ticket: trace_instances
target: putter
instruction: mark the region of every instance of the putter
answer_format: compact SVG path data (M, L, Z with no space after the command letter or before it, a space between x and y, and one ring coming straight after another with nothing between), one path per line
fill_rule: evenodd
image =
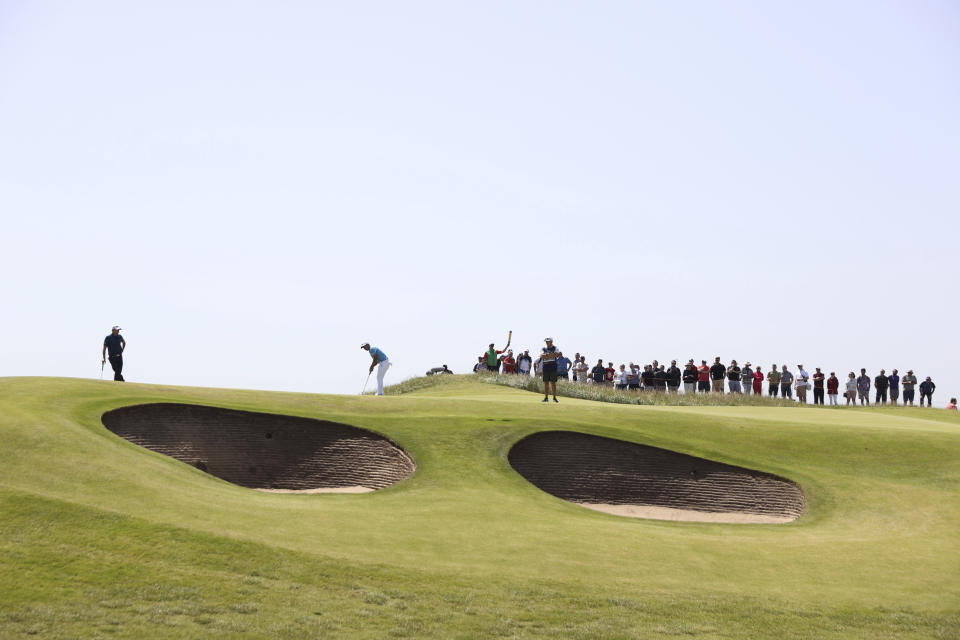
M100 379L102 380L103 378L103 372L105 363L102 360L101 365Z
M364 395L365 389L369 381L369 379L373 372L369 372L367 377L365 381L361 392L360 395Z

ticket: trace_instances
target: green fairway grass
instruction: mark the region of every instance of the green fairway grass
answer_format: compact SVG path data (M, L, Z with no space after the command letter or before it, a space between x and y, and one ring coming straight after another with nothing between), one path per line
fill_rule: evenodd
M839 409L771 406L640 406L567 398L544 405L535 393L459 376L406 382L405 393L385 397L320 395L175 387L50 378L0 378L0 638L33 637L187 638L424 637L449 638L506 637L618 638L690 636L700 638L960 638L960 417L942 410L901 408ZM334 420L380 432L405 449L418 465L413 477L369 494L269 494L232 485L170 458L138 447L105 430L99 418L108 409L148 402L181 402ZM526 482L506 462L511 445L532 432L567 429L646 444L781 475L799 483L808 501L803 517L786 525L742 525L641 520L595 512L550 496Z

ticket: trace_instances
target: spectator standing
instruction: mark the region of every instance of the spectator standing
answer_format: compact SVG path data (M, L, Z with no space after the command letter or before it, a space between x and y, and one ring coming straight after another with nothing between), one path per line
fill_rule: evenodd
M595 367L591 371L591 377L595 385L601 385L604 383L605 373L605 369L603 365L602 359L599 359Z
M781 379L781 374L776 365L772 364L766 378L768 383L768 394L772 397L777 397L779 390Z
M518 370L521 375L528 376L530 373L532 366L532 359L529 353L529 350L525 350L524 353L519 356L517 364Z
M753 383L753 393L758 396L762 395L762 389L764 378L762 371L759 365L754 372Z
M892 405L896 405L900 394L900 378L898 374L898 370L894 369L889 377L888 375L890 401Z
M685 394L691 394L695 393L699 374L692 358L685 366L682 376L683 385Z
M569 380L569 371L572 365L571 359L567 358L560 351L557 361L557 369L558 379Z
M681 371L677 366L676 360L672 360L670 368L666 370L667 380L667 386L670 393L677 393L681 382L682 375Z
M535 377L542 377L543 367L543 361L542 356L538 356L533 363L533 369Z
M929 375L920 385L920 407L924 406L924 399L926 398L928 407L932 407L932 396L936 387Z
M864 367L861 370L861 375L857 378L858 388L858 394L861 404L864 405L869 406L869 396L871 381Z
M737 360L732 360L730 365L727 369L727 375L729 390L730 393L741 393L740 376L741 369L737 364Z
M809 381L810 376L808 372L804 368L804 364L798 364L798 370L797 377L806 379Z
M792 390L794 379L793 374L788 370L787 365L783 364L781 370L780 385L781 397L792 399Z
M494 344L495 343L490 343L487 351L485 354L485 364L487 365L487 369L495 373L499 373L500 365L500 356L503 352L503 350L496 350Z
M903 404L913 406L915 394L915 387L917 383L917 377L914 375L912 370L908 370L907 375L904 376L901 381L903 388Z
M513 355L512 349L508 349L506 355L502 361L503 369L503 373L512 375L516 373L516 361Z
M660 365L654 372L654 382L656 391L663 393L665 393L667 389L668 376L664 365Z
M625 365L621 364L618 371L615 372L614 379L614 388L618 390L622 390L626 389L628 385L627 378L628 374L627 374Z
M585 356L580 356L579 362L575 365L577 374L577 380L578 384L587 384L590 370L589 365L586 363Z
M612 362L608 362L608 366L605 370L605 383L608 385L613 385L614 383L616 371L614 367Z
M889 385L889 380L885 373L885 369L881 369L880 374L875 377L874 382L875 392L876 390L875 404L886 404L887 398L887 392Z
M487 371L487 367L484 356L478 356L478 363L474 365L473 372L476 373L484 371Z
M102 365L109 359L112 368L114 372L114 381L126 381L122 375L123 361L122 355L126 344L125 339L120 335L121 327L116 325L111 328L111 333L104 338L102 353Z
M829 377L826 382L827 394L829 398L829 403L832 407L838 405L837 398L839 387L839 379L834 372L831 372Z
M810 385L808 375L802 375L806 373L801 366L800 371L796 377L796 387L798 402L806 405L807 399L807 391Z
M720 357L716 357L715 362L710 368L712 384L712 391L715 393L724 393L724 381L726 377L726 368L720 361Z
M702 360L701 365L697 370L698 391L704 393L710 393L710 380L711 370L706 360Z
M640 378L637 366L632 361L626 374L626 380L627 388L631 390L638 390L640 387Z
M845 396L847 400L846 405L847 407L851 404L856 405L856 401L858 388L858 383L854 372L849 372L848 379L845 385Z
M746 395L750 394L752 390L753 376L753 371L751 363L747 362L741 370L740 377L741 375L741 385L742 393Z
M652 365L644 365L643 371L640 375L640 380L642 383L644 391L655 391L654 371Z
M552 384L553 396L553 402L558 403L556 395L557 375L557 359L559 352L558 348L553 344L552 338L545 338L546 345L542 350L540 358L545 391L545 396L542 402L548 402L549 391Z
M577 365L580 360L580 355L577 351L573 360L572 373L572 379L575 383L577 380Z
M822 406L824 403L824 384L826 377L819 367L816 367L813 376L812 374L813 388L813 400L815 405L818 404Z

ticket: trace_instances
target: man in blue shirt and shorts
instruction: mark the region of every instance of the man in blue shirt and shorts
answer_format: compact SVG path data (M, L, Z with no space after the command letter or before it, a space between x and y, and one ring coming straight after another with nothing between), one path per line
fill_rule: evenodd
M368 372L372 373L375 367L377 367L377 380L378 388L377 395L380 396L384 395L383 378L391 364L385 353L377 347L372 347L367 341L361 345L361 348L368 351L373 359Z

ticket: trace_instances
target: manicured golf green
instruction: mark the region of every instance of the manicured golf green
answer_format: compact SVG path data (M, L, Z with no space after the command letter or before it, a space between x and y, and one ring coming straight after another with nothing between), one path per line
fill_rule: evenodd
M399 396L338 396L188 388L49 378L0 378L0 637L225 638L535 637L610 638L689 636L704 638L960 638L960 416L936 409L828 409L744 406L634 406L562 398L560 404L542 404L536 394L456 376ZM236 486L114 436L99 420L108 409L149 402L179 402L319 418L370 429L389 438L411 454L418 468L412 477L377 492L353 495L270 494ZM567 429L656 446L785 476L801 485L808 503L802 518L786 525L745 525L651 521L601 514L555 498L526 483L506 462L510 446L530 432Z

